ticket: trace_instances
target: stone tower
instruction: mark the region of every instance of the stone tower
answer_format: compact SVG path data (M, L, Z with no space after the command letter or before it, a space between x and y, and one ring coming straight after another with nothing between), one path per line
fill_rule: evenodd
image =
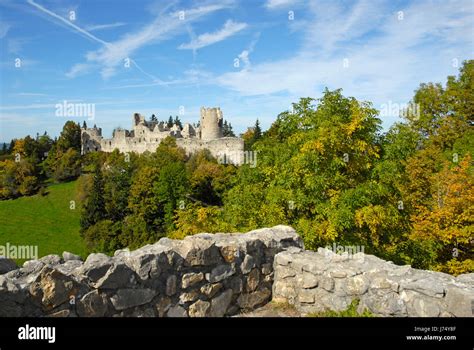
M219 107L215 108L207 108L201 107L200 114L200 120L201 140L212 140L217 139L222 137L223 116L221 111Z

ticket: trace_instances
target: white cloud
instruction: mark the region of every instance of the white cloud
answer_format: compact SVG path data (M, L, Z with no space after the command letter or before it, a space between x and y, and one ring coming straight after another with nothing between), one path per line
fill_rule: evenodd
M164 14L159 16L151 23L147 25L137 32L124 35L121 39L103 46L98 50L87 53L86 60L90 63L94 63L102 66L101 74L105 80L114 75L118 67L123 64L125 59L131 57L136 51L145 46L169 39L184 30L183 21L179 19L180 12L175 12L170 14ZM229 6L227 3L216 5L211 5L203 6L187 10L185 10L185 22L191 23L211 13L225 8Z
M79 27L63 17L44 7L36 3L32 0L27 0L27 3L33 6L45 14L46 14L58 20L63 24L65 24L70 28L74 30L84 36L92 40L104 45L107 45L107 42L104 41L95 36L82 28Z
M8 39L7 40L7 49L8 53L13 54L17 54L18 56L22 50L23 45L28 42L29 42L29 40L24 38L10 38Z
M41 93L22 92L18 93L12 95L20 96L31 97L33 96L34 97L47 96L47 94Z
M258 41L260 36L260 32L258 32L250 44L248 48L243 50L238 56L239 60L242 61L243 65L243 69L248 69L250 66L250 55L253 51L255 46Z
M267 0L265 4L265 7L269 9L273 9L285 7L292 5L298 2L298 0Z
M231 20L227 20L223 27L219 30L211 33L205 33L200 35L189 43L180 45L178 49L189 49L196 50L216 43L224 40L234 35L247 27L246 23L235 22Z
M88 31L93 31L102 30L120 27L125 25L127 23L121 22L117 22L108 24L91 25L87 26L84 28Z
M7 34L11 27L11 25L7 23L3 22L0 22L0 39L4 38Z
M145 46L169 39L183 31L183 22L188 24L198 20L207 15L219 10L228 8L234 5L234 0L229 0L214 4L209 4L189 9L185 9L171 13L164 13L163 9L155 20L138 31L133 33L127 33L115 42L107 42L90 33L90 32L74 24L62 17L31 0L27 0L28 3L44 13L58 20L70 28L92 40L99 43L103 46L95 51L88 52L86 55L86 63L79 63L73 66L66 76L72 78L85 73L96 66L101 67L101 75L105 80L116 74L117 68L124 64L124 60L131 57L136 51ZM138 70L149 76L149 74L135 64ZM184 19L181 18L184 12Z
M65 73L66 77L71 79L84 74L88 73L93 67L92 65L84 63L77 63L79 64L75 64L68 72Z
M359 1L348 10L339 4L330 3L312 2L307 6L313 18L304 23L304 41L292 57L253 64L249 69L228 72L215 78L218 84L244 96L268 95L285 93L292 96L320 96L321 89L326 86L331 89L343 88L345 94L375 102L375 107L379 108L379 104L391 100L399 103L408 102L419 83L429 81L445 81L447 74L455 74L457 69L451 66L453 58L464 59L472 57L472 23L474 23L474 9L467 1L456 1L456 7L450 2L433 4L429 2L417 2L399 10L404 10L404 20L397 20L397 11L387 5L369 4L365 1ZM344 67L343 60L347 58L348 66ZM387 125L395 120L386 120Z

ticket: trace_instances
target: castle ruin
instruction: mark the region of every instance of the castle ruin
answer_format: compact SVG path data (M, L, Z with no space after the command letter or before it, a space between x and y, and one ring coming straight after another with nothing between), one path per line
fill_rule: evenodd
M225 163L241 164L244 151L244 141L239 137L223 137L223 115L220 108L206 108L202 107L200 111L200 126L185 123L182 129L176 124L169 128L164 122L148 121L138 113L133 114L133 130L127 130L119 128L115 129L111 139L102 138L102 128L81 128L82 154L95 151L111 152L116 149L124 153L131 152L142 153L146 151L154 152L162 140L169 136L174 137L178 146L183 148L188 155L203 149L208 149L213 156Z

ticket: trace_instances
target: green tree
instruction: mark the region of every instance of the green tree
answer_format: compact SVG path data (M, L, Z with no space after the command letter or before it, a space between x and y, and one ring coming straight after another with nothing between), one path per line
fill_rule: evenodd
M76 178L80 175L81 171L81 158L79 153L73 148L69 148L67 151L62 154L60 158L58 158L55 164L53 175L53 178L57 181L66 181L71 180Z
M93 181L91 190L84 204L82 209L80 222L81 226L81 232L83 233L90 227L94 225L100 221L105 218L106 214L105 206L105 202L103 196L104 188L102 172L100 166L100 164L96 164L95 170L93 176Z
M231 123L228 123L226 119L223 124L223 136L226 137L235 137Z
M175 118L173 122L174 125L178 125L181 130L183 129L183 126L181 121L180 120L179 116L175 116Z
M170 128L173 126L174 122L172 116L170 115L167 123L167 127Z
M67 121L63 127L62 131L59 138L57 142L57 147L58 151L63 152L67 151L69 148L73 148L75 150L80 153L81 151L81 131L80 126L72 121Z

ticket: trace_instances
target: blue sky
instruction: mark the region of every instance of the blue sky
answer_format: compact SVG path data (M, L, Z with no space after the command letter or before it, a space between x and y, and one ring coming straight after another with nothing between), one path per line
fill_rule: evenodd
M110 136L114 127L131 128L131 114L138 112L148 117L153 113L163 120L177 114L184 122L197 122L201 106L219 106L236 131L241 133L258 118L267 129L279 114L303 96L320 97L324 88L342 88L345 95L372 102L377 110L388 104L402 104L408 102L421 82L445 82L446 76L456 74L462 61L474 58L474 1L386 1L210 0L201 1L49 0L0 0L0 141L46 132L57 136L67 118L82 122L85 117L69 118L56 116L56 104L64 102L95 104L94 123L103 128L105 136ZM398 119L395 114L381 115L385 130Z

